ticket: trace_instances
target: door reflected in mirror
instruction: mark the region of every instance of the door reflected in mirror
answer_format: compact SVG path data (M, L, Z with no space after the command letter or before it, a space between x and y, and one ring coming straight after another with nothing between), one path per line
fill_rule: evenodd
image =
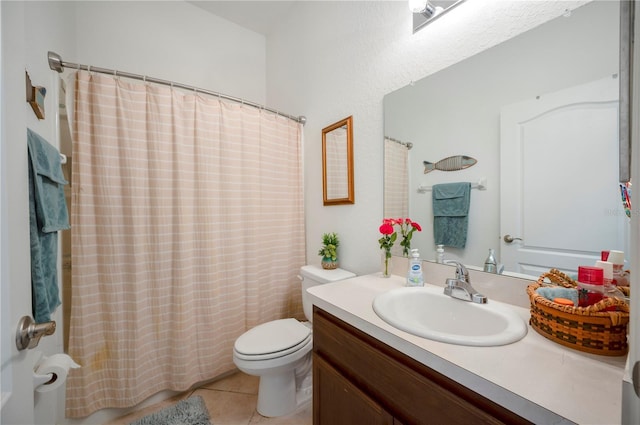
M323 173L323 205L354 204L353 145L352 115L344 119L322 129L322 151Z

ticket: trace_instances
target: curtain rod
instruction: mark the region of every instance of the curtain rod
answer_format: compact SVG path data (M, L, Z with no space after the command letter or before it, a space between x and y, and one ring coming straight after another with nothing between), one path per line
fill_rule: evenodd
M385 136L386 139L404 146L409 150L412 149L413 145L413 143L409 142L404 142L388 136Z
M84 65L63 61L60 55L49 50L48 55L48 62L51 70L55 70L59 73L63 72L64 68L71 68L79 70L83 70L128 78L180 88L203 93L271 112L284 117L288 118L304 125L306 122L306 116L294 116L239 98L184 84L131 73L91 66Z

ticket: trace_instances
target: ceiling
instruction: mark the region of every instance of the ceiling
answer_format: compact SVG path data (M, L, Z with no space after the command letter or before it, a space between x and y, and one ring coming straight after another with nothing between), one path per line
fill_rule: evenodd
M255 32L266 35L273 31L288 12L294 4L296 0L277 1L253 0L217 1L219 0L200 1L186 0L190 3L222 18Z

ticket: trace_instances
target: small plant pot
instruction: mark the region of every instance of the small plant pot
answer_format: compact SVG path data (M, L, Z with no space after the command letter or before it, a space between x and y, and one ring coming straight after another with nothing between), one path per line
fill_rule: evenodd
M323 258L321 264L323 268L324 269L329 270L337 269L339 264L338 261L334 261L330 258Z

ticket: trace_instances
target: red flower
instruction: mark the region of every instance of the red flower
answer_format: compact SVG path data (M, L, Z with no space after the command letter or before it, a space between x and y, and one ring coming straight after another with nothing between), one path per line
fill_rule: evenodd
M409 252L411 248L411 242L412 236L415 231L422 231L421 227L418 222L414 222L408 218L404 219L404 220L400 219L398 223L396 223L400 225L400 232L402 236L402 240L400 244L403 248L403 254L405 257L409 255Z
M378 241L381 249L384 249L386 254L386 258L391 258L391 253L390 251L397 237L397 235L394 229L394 225L396 224L396 219L389 219L385 218L379 228L380 233L383 235Z
M380 233L381 233L384 235L390 235L394 233L393 225L391 223L387 222L383 222L379 229Z

